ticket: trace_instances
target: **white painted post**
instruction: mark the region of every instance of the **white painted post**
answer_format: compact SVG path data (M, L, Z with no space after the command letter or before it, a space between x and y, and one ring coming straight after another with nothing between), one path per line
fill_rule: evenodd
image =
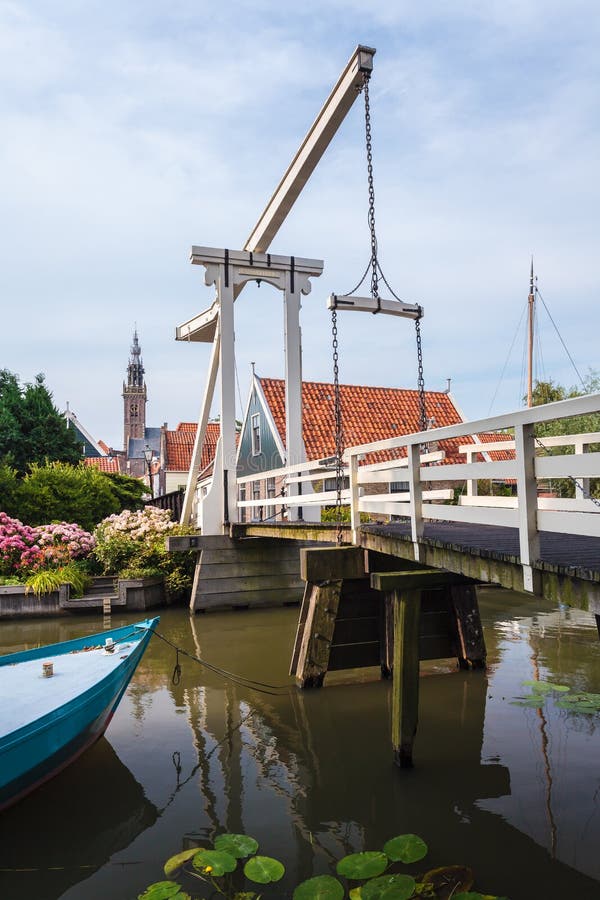
M515 452L517 467L517 479L520 557L522 565L524 590L536 593L533 564L540 556L539 534L537 527L537 484L535 476L535 440L533 424L516 424L515 429Z
M222 472L214 471L213 480L219 477L221 495L223 499L222 511L223 533L227 531L228 523L237 522L237 483L235 429L235 352L234 317L234 296L231 266L227 260L219 266L218 293L220 304L220 328L221 332L220 351L220 425L222 452Z
M286 288L284 292L285 373L286 437L287 466L295 465L304 461L304 449L302 429L302 356L300 323L301 293L297 288L295 275L291 270L286 273ZM298 507L290 506L288 510L288 520L297 520L299 515ZM289 484L289 495L296 495L298 491L298 484Z
M359 539L360 521L359 500L360 492L358 480L359 462L358 455L350 455L349 460L349 477L350 499L350 510L351 518L352 540L353 544L357 544Z
M187 481L184 501L180 518L180 524L189 524L191 520L197 480L200 469L202 447L204 442L210 410L213 399L219 363L220 349L220 338L219 325L217 325L217 331L214 338L209 366L208 375L203 398Z
M420 557L420 551L418 541L423 536L424 526L422 514L422 487L420 479L420 461L421 449L419 444L412 444L407 446L408 464L408 475L410 495L410 500L409 504L411 524L411 534L414 546L415 561L419 561Z
M467 479L466 485L467 489L467 497L478 496L478 490L477 479ZM467 464L469 464L473 462L474 455L479 452L479 449L474 449L472 450L466 450L465 452Z
M575 493L575 499L579 500L588 499L590 496L590 478L576 478ZM588 452L589 445L582 442L576 442L574 448L575 454L582 454Z

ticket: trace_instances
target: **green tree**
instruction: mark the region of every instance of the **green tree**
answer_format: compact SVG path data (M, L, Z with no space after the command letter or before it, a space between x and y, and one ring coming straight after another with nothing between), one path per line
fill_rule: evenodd
M7 464L0 462L0 511L4 511L10 516L18 518L19 508L19 499L20 481L15 470Z
M535 432L540 444L538 452L550 455L574 453L574 448L560 447L543 447L544 437L582 433L600 432L600 413L591 413L583 415L548 421L536 425ZM600 373L590 370L582 385L566 388L552 380L536 382L533 389L533 406L577 397L600 391ZM573 497L575 492L575 483L570 479L553 479L549 485L560 497ZM600 480L594 478L590 483L590 494L595 497L600 496ZM591 444L589 450L596 451L600 450L600 444Z
M82 456L81 449L72 429L67 428L65 420L53 403L51 394L46 385L42 374L36 375L34 383L20 384L18 376L3 368L0 372L0 461L15 468L19 474L25 474L29 465L46 461L79 462Z
M600 391L600 373L590 369L581 386L573 386L568 389L552 380L544 381L536 381L533 390L533 406L573 398ZM584 415L554 420L536 425L536 433L540 438L546 435L559 435L594 432L600 432L600 413L592 413Z
M67 463L55 462L42 465L34 463L21 481L17 497L19 517L25 524L36 525L62 520L76 523L90 532L104 518L112 514L121 512L124 508L137 509L143 505L141 498L145 491L145 485L138 479L104 473L92 466L81 464L74 466Z

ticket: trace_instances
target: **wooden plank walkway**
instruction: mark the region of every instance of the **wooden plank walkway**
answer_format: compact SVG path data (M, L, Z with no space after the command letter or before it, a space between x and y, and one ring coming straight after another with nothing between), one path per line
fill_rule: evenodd
M419 542L420 562L438 568L444 568L485 582L494 583L513 590L523 590L518 530L510 527L426 522L424 528L424 534ZM592 612L600 617L600 540L596 538L545 532L540 532L540 560L533 565L539 582L537 591L552 602L560 601ZM379 551L406 559L415 559L409 522L362 525L360 531L360 544L366 549Z
M452 546L466 553L477 551L493 559L504 560L512 562L519 561L519 537L517 529L499 526L472 525L460 523L442 523L426 522L424 526L424 540ZM581 577L586 577L586 573L593 579L592 573L600 573L600 540L596 538L545 532L540 532L540 551L541 561L577 574ZM410 523L391 523L366 525L361 526L361 533L391 535L410 541Z

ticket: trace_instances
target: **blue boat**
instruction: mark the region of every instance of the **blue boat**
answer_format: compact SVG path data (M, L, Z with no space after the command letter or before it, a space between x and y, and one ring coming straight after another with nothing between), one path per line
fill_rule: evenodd
M0 811L16 802L71 763L104 733L159 621L158 617L65 642L0 656Z

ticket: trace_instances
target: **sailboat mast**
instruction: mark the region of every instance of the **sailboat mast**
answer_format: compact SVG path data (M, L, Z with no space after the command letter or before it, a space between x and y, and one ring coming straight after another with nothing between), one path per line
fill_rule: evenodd
M533 405L533 354L534 332L535 293L533 260L533 256L531 260L530 281L530 290L528 300L528 369L527 392L527 405L530 409Z

